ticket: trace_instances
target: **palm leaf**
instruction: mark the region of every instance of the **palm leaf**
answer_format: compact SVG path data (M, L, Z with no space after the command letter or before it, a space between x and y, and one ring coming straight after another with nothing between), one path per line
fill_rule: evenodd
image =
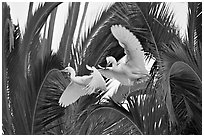
M53 36L54 27L55 21L57 10L58 7L56 7L52 12L50 18L49 26L48 31L48 45L47 43L48 47L48 50L45 50L49 53L51 50Z
M75 63L75 67L77 71L78 69L78 65L77 64L80 64L80 60L79 59L81 51L80 47L81 49L80 45L79 47L80 43L79 44L81 36L82 27L84 23L86 14L88 8L88 4L90 3L86 2L85 3L83 13L82 18L80 22L80 24L79 29L77 34L78 34L76 41L75 46L73 46L73 48L72 52L73 50L72 55L74 57L72 57L75 61L76 65Z
M32 51L33 48L35 48L35 45L32 45L36 40L37 39L39 38L39 34L41 29L46 21L47 18L53 9L59 5L61 3L45 3L44 5L40 5L34 15L32 16L27 24L23 38L22 45L19 51L21 55L21 59L24 63L24 76L27 77L27 72L28 62L27 62L29 58L29 52ZM36 23L33 23L34 22Z
M100 135L98 134L107 135L118 135L122 134L125 135L138 134L142 134L140 130L138 128L132 121L133 120L129 117L128 116L128 112L121 106L119 106L113 102L112 102L114 106L106 105L102 105L96 108L91 112L83 123L80 130L79 134L91 134Z
M41 87L39 90L38 95L36 101L32 123L32 134L41 134L48 130L49 128L49 131L52 125L52 127L55 126L50 123L52 123L64 114L64 108L60 107L58 103L61 93L62 94L66 87L68 83L67 82L64 78L62 74L56 69L51 69L47 74L44 80L41 85Z
M111 48L114 48L116 44L116 41L110 31L110 26L117 22L115 14L115 13L113 10L118 3L112 5L106 10L101 10L99 13L98 17L94 22L92 26L92 27L87 30L82 38L81 45L81 53L79 70L79 75L83 74L81 73L83 72L88 73L85 69L85 65L87 64L95 66L100 63L101 63L104 58L111 50ZM121 51L120 54L122 53Z
M163 46L165 50L163 55L164 71L162 71L164 80L163 84L163 89L168 90L167 97L167 105L169 113L175 121L175 113L178 118L180 125L185 125L180 127L181 133L186 132L186 128L190 125L195 129L190 128L192 132L199 134L201 133L201 124L199 121L201 121L201 110L199 109L201 104L201 97L200 99L201 91L202 72L201 70L202 66L201 59L201 40L199 39L200 35L199 30L201 29L200 22L201 24L200 16L202 13L200 9L201 7L200 3L189 3L188 6L189 10L188 17L189 21L188 22L188 30L187 39L182 42L181 39L177 38L173 40L169 43L168 47L164 44ZM189 104L196 104L196 111L192 114L192 109ZM193 116L196 115L199 120L196 123ZM200 88L195 88L195 85L199 87ZM175 111L172 110L174 106ZM198 33L195 32L198 31ZM165 76L168 75L168 77ZM172 95L172 100L171 98ZM173 100L173 105L172 103Z
M99 91L90 95L86 95L79 98L76 102L72 104L67 108L66 109L66 113L64 117L66 117L65 123L65 127L64 134L74 135L79 134L79 131L82 125L82 124L86 118L87 118L89 114L89 110L92 109L92 106L100 101L101 97L105 94L103 92Z
M165 102L161 101L157 96L158 89L154 86L156 77L155 76L151 76L153 77L149 80L148 80L146 85L148 85L143 89L141 89L137 90L133 88L131 92L133 92L128 96L127 100L128 104L128 109L132 116L136 125L139 127L143 134L153 135L154 134L169 134L169 131L171 127L169 127L168 122L168 118L167 111L166 107Z
M78 17L80 7L80 3L78 2L74 2L70 4L67 20L65 25L63 33L60 44L58 52L58 54L63 60L63 65L66 66L67 66L69 62L70 64L71 58L71 49L73 42L73 37L76 27L76 25Z
M79 34L76 41L76 45L80 44L79 43L81 32L84 21L86 13L88 8L88 4L90 3L86 2L85 1L84 11L83 12L82 19L81 20L79 29L78 34ZM79 48L78 50L80 50Z
M187 27L188 33L186 34L186 38L185 42L187 43L186 46L187 46L189 51L189 55L192 56L192 61L196 63L195 66L199 67L199 71L197 70L199 73L199 74L203 73L201 72L202 68L200 64L202 64L201 58L202 54L202 30L201 32L202 26L202 18L201 20L202 12L202 4L197 2L191 3L193 2L189 2L188 5L188 23ZM200 77L201 79L201 74Z
M46 20L47 17L53 8L57 6L58 5L50 3L40 7L32 17L30 22L26 25L30 27L25 30L25 32L24 39L22 43L18 42L16 42L16 46L17 44L22 44L19 48L17 45L14 49L15 53L14 51L9 58L7 68L8 66L8 87L10 91L9 97L10 95L11 104L10 104L13 115L12 119L13 127L15 130L15 134L30 134L31 132L32 113L34 108L35 101L37 94L37 90L40 86L39 82L43 82L42 81L45 75L40 72L44 72L41 69L38 74L33 80L31 77L36 75L32 75L33 71L35 73L38 71L33 68L39 68L35 65L37 64L38 65L42 63L38 60L34 60L36 59L36 49L40 44L39 39L39 35L40 29ZM27 68L27 65L25 65L25 61L29 64L30 69ZM33 44L32 48L26 44L26 46L25 43ZM16 41L20 38L19 35L16 35ZM29 75L26 80L25 78L25 74L29 74ZM25 60L25 57L25 56L26 56L30 57ZM36 20L38 24L33 24ZM48 11L48 13L43 13L44 11ZM24 50L26 52L21 52ZM41 77L38 76L41 75ZM32 51L34 52L29 52ZM21 125L23 126L18 126Z
M171 68L169 77L170 81L166 80L171 83L169 83L169 91L167 91L172 93L167 93L167 97L166 98L167 102L167 107L169 111L171 116L175 116L176 115L171 113L175 113L178 118L180 125L183 121L184 124L188 124L189 122L197 120L193 125L196 129L198 134L201 134L202 124L201 125L202 117L202 112L201 114L202 109L201 104L202 100L201 95L201 81L197 75L190 66L183 62L175 62L172 66ZM173 111L171 105L172 107L174 103L174 105L175 111ZM182 105L184 105L182 108L178 108ZM170 99L172 95L174 98ZM174 101L172 104L172 100ZM186 110L186 114L184 113ZM183 113L181 116L181 112ZM185 119L183 118L187 118L187 120Z
M7 68L6 70L8 58L7 57L11 54L9 50L9 47L11 42L11 38L13 38L9 35L13 34L13 32L14 30L8 28L12 27L10 25L12 24L10 14L10 10L9 6L5 3L2 3L2 51L3 49L2 54L2 91L2 119L3 127L2 125L3 134L14 134L14 131L12 127L12 120L11 111L9 107L9 91L7 87ZM11 32L12 30L12 34Z
M9 12L5 11L4 18L7 23L5 23L4 22L5 27L2 27L6 29L9 28L10 33L9 31L9 36L4 32L8 31L8 30L4 30L3 33L3 38L5 38L3 44L3 53L6 53L5 51L7 50L7 55L3 54L4 56L2 57L8 57L3 59L5 64L3 64L4 72L3 72L5 77L2 78L4 78L4 82L6 82L6 86L4 90L5 96L4 95L6 102L4 103L8 103L6 107L9 107L9 112L11 116L7 117L9 118L7 122L9 122L8 125L12 125L12 127L8 127L11 129L6 129L12 134L20 133L23 134L28 133L28 127L25 126L26 122L24 114L23 115L22 99L18 94L17 96L18 91L20 91L24 89L20 90L20 86L24 84L23 83L19 84L20 82L24 82L22 78L20 77L15 77L20 74L12 73L15 71L15 67L17 67L17 70L21 73L19 65L17 62L18 57L18 52L21 39L20 30L18 24L16 27L11 23L9 19ZM9 45L11 39L10 35L12 30L13 35L14 45L14 49L10 50ZM14 26L12 29L11 29L10 25ZM23 125L19 127L18 126L19 124ZM22 87L26 88L26 85ZM9 23L9 27L8 24L6 24ZM5 39L10 39L8 40Z
M174 24L173 17L174 13L170 12L169 7L165 3L147 2L140 2L136 3L132 2L133 3L122 3L120 9L122 10L116 10L118 14L121 18L127 22L126 27L130 30L138 37L141 42L142 46L143 44L144 51L146 51L152 55L160 60L160 52L162 49L162 43L167 43L173 39L175 37L177 37L178 31L175 29Z
M188 23L187 27L188 31L188 39L190 47L188 48L194 48L194 47L195 46L198 41L197 41L198 39L201 43L202 41L202 37L201 39L202 35L201 31L202 25L201 27L202 21L201 17L202 15L202 4L198 2L189 2L188 5ZM191 46L193 45L194 45L194 46Z
M28 24L33 16L32 9L33 11L33 2L30 2L29 4L29 8L27 18L27 24Z
M31 54L35 54L33 56L34 59L30 59L36 62L40 60L41 60L43 64L43 62L45 58L45 56L49 56L49 55L51 52L52 41L54 28L55 21L57 10L57 6L52 12L50 16L49 25L48 32L47 29L47 24L48 20L45 24L44 28L44 32L43 37L40 43L40 40L38 44L39 45L35 44L36 46L35 50L32 51ZM47 38L46 36L46 31L48 34ZM34 64L33 62L32 64ZM31 56L32 58L32 55Z

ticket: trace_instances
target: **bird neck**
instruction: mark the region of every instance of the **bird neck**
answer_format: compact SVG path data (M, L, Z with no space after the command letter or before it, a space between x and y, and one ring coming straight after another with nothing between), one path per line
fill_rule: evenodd
M117 66L117 62L114 58L111 62L112 62L112 67L116 67Z
M75 78L76 74L77 73L73 70L71 70L70 73L70 78L73 79Z

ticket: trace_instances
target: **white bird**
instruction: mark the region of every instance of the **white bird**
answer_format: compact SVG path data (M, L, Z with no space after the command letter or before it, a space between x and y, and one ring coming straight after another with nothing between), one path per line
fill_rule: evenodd
M73 103L77 100L82 96L91 94L97 89L106 90L106 84L103 78L98 70L94 67L90 67L87 65L86 64L87 69L93 71L91 74L91 75L80 76L76 76L76 74L75 70L71 67L67 67L63 70L61 71L70 73L70 77L71 81L69 85L67 86L65 90L61 96L59 100L59 104L63 107L65 107Z
M101 69L99 70L101 74L110 79L115 79L119 81L123 85L133 85L135 79L136 80L141 80L141 82L142 82L147 79L148 75L148 72L145 67L144 56L144 51L141 50L143 49L139 41L134 34L124 27L123 27L120 25L114 25L111 27L111 31L113 35L118 41L121 47L123 47L126 55L120 60L117 62L114 57L108 57L106 58L107 64L112 64L112 67L108 67L104 69Z

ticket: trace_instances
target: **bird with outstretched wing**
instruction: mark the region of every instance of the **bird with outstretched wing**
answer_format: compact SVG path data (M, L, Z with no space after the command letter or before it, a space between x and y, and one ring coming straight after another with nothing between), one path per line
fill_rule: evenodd
M71 74L70 77L71 81L69 85L66 88L61 96L59 100L59 104L63 107L65 107L73 103L78 100L81 96L93 94L96 89L105 90L106 90L106 84L103 78L100 73L95 67L91 67L87 65L86 64L87 69L93 71L91 74L91 75L80 76L76 76L76 74L75 70L71 67L67 67L63 70L61 71L66 72Z

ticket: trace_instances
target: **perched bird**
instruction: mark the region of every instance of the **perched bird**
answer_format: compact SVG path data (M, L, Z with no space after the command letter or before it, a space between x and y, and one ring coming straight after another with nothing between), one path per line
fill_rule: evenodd
M67 86L65 90L61 96L59 100L59 104L63 107L65 107L73 103L77 100L82 96L91 94L97 89L106 90L106 84L103 78L100 73L95 67L91 67L87 65L86 64L87 69L93 71L91 74L91 75L80 76L76 76L76 74L75 70L71 67L67 67L63 70L61 71L65 72L70 73L70 77L71 81L69 85Z
M118 41L120 46L123 48L126 55L117 62L115 58L113 57L108 57L106 58L107 64L112 64L112 67L107 67L99 70L102 75L110 79L115 79L119 81L122 85L133 85L134 81L137 80L142 80L139 82L141 82L148 77L148 72L145 67L144 56L144 52L141 45L139 41L134 34L124 27L123 27L120 25L114 25L111 27L111 31L113 35Z

